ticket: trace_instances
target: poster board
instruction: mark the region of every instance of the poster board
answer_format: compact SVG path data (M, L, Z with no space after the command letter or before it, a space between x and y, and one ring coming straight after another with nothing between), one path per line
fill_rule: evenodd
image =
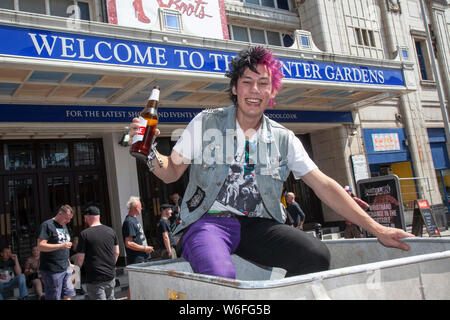
M412 233L416 236L422 236L423 226L424 224L430 237L439 237L441 236L437 225L435 217L429 205L427 200L415 200L414 205L414 209L412 227Z
M371 217L373 219L384 226L397 228L406 230L399 180L396 175L388 175L378 177L360 180L357 183L357 190L359 197L371 206L367 212ZM367 236L371 236L369 233Z
M351 158L355 182L357 182L362 179L366 179L370 178L370 176L366 157L363 153L359 155L352 155Z

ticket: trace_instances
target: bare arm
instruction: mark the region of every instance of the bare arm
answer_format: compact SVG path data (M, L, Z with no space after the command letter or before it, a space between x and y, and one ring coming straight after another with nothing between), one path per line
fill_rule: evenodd
M409 250L409 246L405 243L399 241L398 239L415 236L401 229L385 227L381 225L374 220L366 213L360 207L345 191L337 182L324 174L319 169L315 169L302 177L305 183L312 188L318 197L333 210L348 220L367 230L378 238L383 245L399 248L405 250Z
M125 243L125 247L134 251L137 251L149 253L153 252L153 248L152 246L148 246L140 245L134 242L133 243L133 238L131 235L130 237L126 237L124 243Z
M119 250L119 246L117 245L113 247L114 252L115 262L117 262L120 252Z
M14 271L16 275L18 275L22 274L22 269L18 260L18 258L16 254L13 254L12 257L15 263L14 267Z
M169 238L168 233L169 232L164 232L163 234L162 232L162 236L164 243L165 247L169 255L171 255L171 247Z
M66 249L70 249L72 246L72 242L68 242L57 244L50 244L49 245L48 240L39 238L37 240L37 244L40 252L52 252L57 250Z
M77 258L74 262L74 264L79 266L81 269L81 265L82 266L84 262L85 254L83 253L77 253Z
M182 175L190 164L190 161L184 158L178 153L174 150L170 156L161 155L158 151L158 155L161 159L163 163L161 167L156 158L152 162L155 168L153 172L156 176L166 183L171 183L177 181ZM131 145L132 138L136 133L139 128L139 118L134 118L130 126L130 143ZM161 130L157 129L155 131L155 138L159 136Z

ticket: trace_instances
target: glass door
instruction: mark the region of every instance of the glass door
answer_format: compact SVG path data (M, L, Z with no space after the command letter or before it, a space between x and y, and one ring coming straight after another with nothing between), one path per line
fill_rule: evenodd
M55 216L59 207L62 205L68 204L76 210L71 222L68 226L70 232L72 233L76 230L80 229L81 218L79 219L77 209L75 202L76 197L74 193L75 191L72 177L70 173L55 173L51 174L43 174L44 205L45 209L41 219L42 222Z
M110 225L110 220L108 202L105 196L107 190L106 182L103 176L96 172L91 172L86 171L82 172L43 174L45 187L44 195L46 211L46 217L42 217L42 221L50 218L54 216L58 208L63 204L67 204L74 208L75 212L71 221L68 225L69 230L73 236L77 236L85 228L82 214L83 210L90 205L95 205L99 207L102 213L101 220L102 224Z
M105 196L107 189L106 181L102 175L97 172L83 172L75 174L74 178L76 199L77 213L79 213L90 205L95 205L100 209L101 215L101 224L111 225L108 202ZM77 214L81 222L77 225L82 226L81 214Z
M12 251L18 255L21 262L31 255L31 248L36 245L36 240L38 229L38 219L40 215L39 209L37 183L35 175L20 175L18 176L5 176L1 179L2 189L2 199L3 206L0 210L0 232L2 245L10 246Z

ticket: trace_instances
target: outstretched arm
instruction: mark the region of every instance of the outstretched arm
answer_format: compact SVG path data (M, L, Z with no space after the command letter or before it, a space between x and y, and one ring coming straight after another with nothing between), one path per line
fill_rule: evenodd
M409 246L405 243L398 239L415 236L401 229L386 227L378 223L362 210L358 204L351 198L337 182L317 169L311 171L302 177L306 184L312 188L318 197L332 209L339 214L348 220L367 230L378 238L381 243L386 246L399 248L403 250L409 250Z

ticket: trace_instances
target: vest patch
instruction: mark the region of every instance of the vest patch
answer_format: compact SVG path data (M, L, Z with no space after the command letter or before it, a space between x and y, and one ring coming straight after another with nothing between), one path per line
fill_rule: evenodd
M197 186L196 192L194 194L186 203L189 210L191 212L198 208L202 202L205 196L205 191L201 189L201 188Z

